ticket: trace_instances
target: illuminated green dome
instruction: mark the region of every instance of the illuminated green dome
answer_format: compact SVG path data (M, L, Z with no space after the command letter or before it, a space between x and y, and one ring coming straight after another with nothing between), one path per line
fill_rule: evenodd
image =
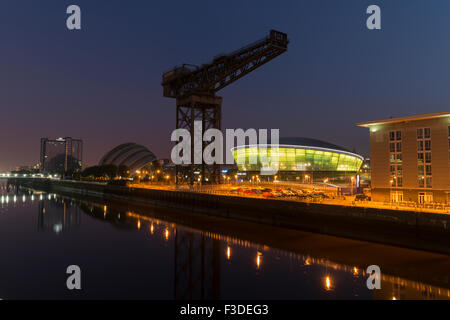
M278 154L278 171L297 172L357 172L360 168L364 158L343 148L333 144L315 139L305 138L280 138L279 144L255 145L249 145L239 146L232 149L232 153L240 171L259 171L263 168L273 167L277 165L274 160Z

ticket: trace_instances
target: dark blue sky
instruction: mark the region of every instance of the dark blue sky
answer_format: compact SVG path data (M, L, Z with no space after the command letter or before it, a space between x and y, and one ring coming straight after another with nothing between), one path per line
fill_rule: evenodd
M264 36L273 28L287 33L291 41L288 52L220 92L223 97L223 128L279 128L282 136L304 136L326 140L369 155L368 132L355 126L355 122L395 116L450 110L450 2L445 0L421 1L406 0L384 1L347 0L243 1L197 1L41 0L1 0L0 5L0 132L0 170L36 163L39 158L39 139L44 136L52 137L67 136L80 137L85 141L84 160L87 165L97 162L102 155L117 144L130 141L144 144L161 157L168 157L172 146L169 139L175 124L175 100L162 97L161 74L176 65L183 63L201 64L208 62L217 54L232 51ZM66 27L66 7L75 3L82 8L82 31L69 31ZM380 5L382 12L382 31L371 31L366 28L366 7L372 4Z

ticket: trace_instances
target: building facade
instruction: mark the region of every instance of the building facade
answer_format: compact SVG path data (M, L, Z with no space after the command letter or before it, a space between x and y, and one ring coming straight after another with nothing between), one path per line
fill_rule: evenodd
M40 169L42 173L51 174L70 175L81 171L82 167L82 156L83 144L82 140L69 137L53 139L41 138L40 163Z
M371 175L372 197L374 201L408 202L427 203L450 203L450 111L444 112L393 118L375 121L361 122L356 125L370 129Z

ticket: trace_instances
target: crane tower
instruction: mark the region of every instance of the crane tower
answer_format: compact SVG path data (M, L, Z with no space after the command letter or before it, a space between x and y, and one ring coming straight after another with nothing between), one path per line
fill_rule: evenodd
M288 39L286 34L272 29L268 36L229 54L216 56L212 62L199 67L185 64L175 68L163 74L162 78L163 96L176 99L176 128L187 129L191 135L191 165L176 166L176 183L187 180L192 183L194 178L194 171L200 172L202 183L207 179L211 183L220 183L220 168L218 164L210 165L204 164L194 165L194 121L202 121L202 136L205 131L211 128L221 129L221 112L222 98L215 95L218 91L246 75L287 51ZM202 153L208 143L202 142Z

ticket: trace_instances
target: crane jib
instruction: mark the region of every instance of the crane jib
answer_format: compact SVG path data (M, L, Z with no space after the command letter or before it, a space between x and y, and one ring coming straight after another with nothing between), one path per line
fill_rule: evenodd
M216 56L213 62L199 67L184 65L173 69L163 74L163 78L162 85L164 89L164 96L174 98L188 94L192 91L216 92L285 52L286 52L289 41L286 33L280 32L275 30L271 30L268 36L258 41L241 48L228 55L222 55Z

